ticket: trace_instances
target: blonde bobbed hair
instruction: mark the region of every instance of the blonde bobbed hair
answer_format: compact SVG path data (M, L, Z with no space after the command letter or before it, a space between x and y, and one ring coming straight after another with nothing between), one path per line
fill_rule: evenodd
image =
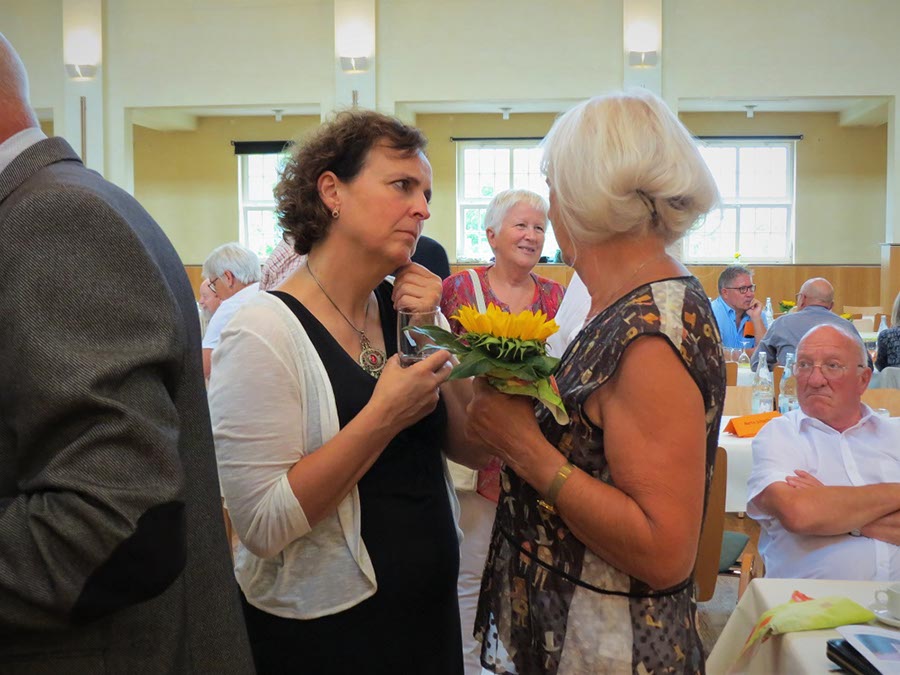
M690 134L661 99L645 90L596 97L582 103L558 118L543 142L544 151L542 169L547 176L556 199L557 218L575 242L598 243L616 235L656 232L668 245L681 238L702 215L709 211L719 198L715 183Z

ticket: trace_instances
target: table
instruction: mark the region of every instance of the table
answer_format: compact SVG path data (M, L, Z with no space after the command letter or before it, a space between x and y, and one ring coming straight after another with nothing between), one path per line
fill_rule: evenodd
M810 579L772 579L760 578L752 581L733 612L707 660L707 674L722 675L735 662L751 630L763 612L789 601L792 591L797 590L813 598L837 595L847 597L866 607L873 603L875 591L887 587L888 581L845 581ZM747 674L762 673L827 673L838 668L825 657L826 640L840 636L835 629L789 633L773 637L760 646L749 665ZM889 628L879 623L878 627Z
M725 512L746 512L748 491L747 483L752 467L752 438L741 438L724 431L731 417L723 416L720 430L719 445L725 449L728 460L725 507Z

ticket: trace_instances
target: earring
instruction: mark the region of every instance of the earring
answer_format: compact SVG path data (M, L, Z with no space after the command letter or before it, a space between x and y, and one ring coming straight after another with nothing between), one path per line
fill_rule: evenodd
M331 215L333 219L337 219L340 215L340 211L336 208L332 210Z

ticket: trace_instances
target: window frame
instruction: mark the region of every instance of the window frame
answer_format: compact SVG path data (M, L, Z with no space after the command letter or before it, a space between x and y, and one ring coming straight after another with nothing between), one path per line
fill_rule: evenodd
M514 179L514 149L533 149L538 147L542 141L544 137L519 137L517 138L451 138L456 144L456 258L457 262L486 262L485 260L467 255L465 249L465 213L469 210L475 210L486 211L488 205L493 197L483 197L479 198L467 197L465 193L465 151L469 149L509 149L509 162L508 171L510 188L512 188Z
M722 251L720 255L701 257L689 255L689 242L692 232L684 240L683 259L686 264L718 264L734 262L736 254L740 253L740 260L744 263L773 265L794 263L796 252L796 185L797 141L803 137L706 137L700 136L695 139L698 145L735 149L735 196L727 199L722 197L715 210L735 209L735 251L726 252ZM741 197L739 193L741 172L740 159L740 148L783 147L787 150L787 164L785 171L787 200L778 200L765 198ZM786 209L787 219L785 234L785 256L758 256L748 255L742 250L741 239L741 213L743 209L768 208Z
M272 220L277 224L276 203L274 194L268 199L263 200L250 198L249 162L251 157L266 156L287 158L291 144L285 141L259 142L232 142L236 147L235 155L238 161L238 189L239 223L238 242L256 252L255 248L251 245L250 236L249 214L253 212L268 213L272 214ZM280 227L275 232L275 246L280 239ZM265 262L269 256L258 254L261 262ZM280 167L276 167L276 173L280 173Z

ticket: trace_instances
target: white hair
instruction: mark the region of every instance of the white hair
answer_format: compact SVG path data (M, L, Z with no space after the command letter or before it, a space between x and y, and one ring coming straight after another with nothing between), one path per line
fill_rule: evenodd
M259 282L261 274L260 263L258 255L246 247L236 242L230 242L222 245L214 249L203 263L202 274L207 280L222 276L226 271L230 271L238 281L244 284Z
M500 191L493 197L486 210L484 221L484 227L486 231L490 230L496 234L500 229L507 214L512 208L520 204L524 204L540 212L545 222L547 221L549 205L543 197L531 191L522 189Z
M676 241L719 199L715 183L690 134L661 99L646 91L641 90L593 98L580 104L557 119L542 144L544 151L542 170L548 177L555 196L559 220L576 242L597 243L616 235L656 231L668 245Z

